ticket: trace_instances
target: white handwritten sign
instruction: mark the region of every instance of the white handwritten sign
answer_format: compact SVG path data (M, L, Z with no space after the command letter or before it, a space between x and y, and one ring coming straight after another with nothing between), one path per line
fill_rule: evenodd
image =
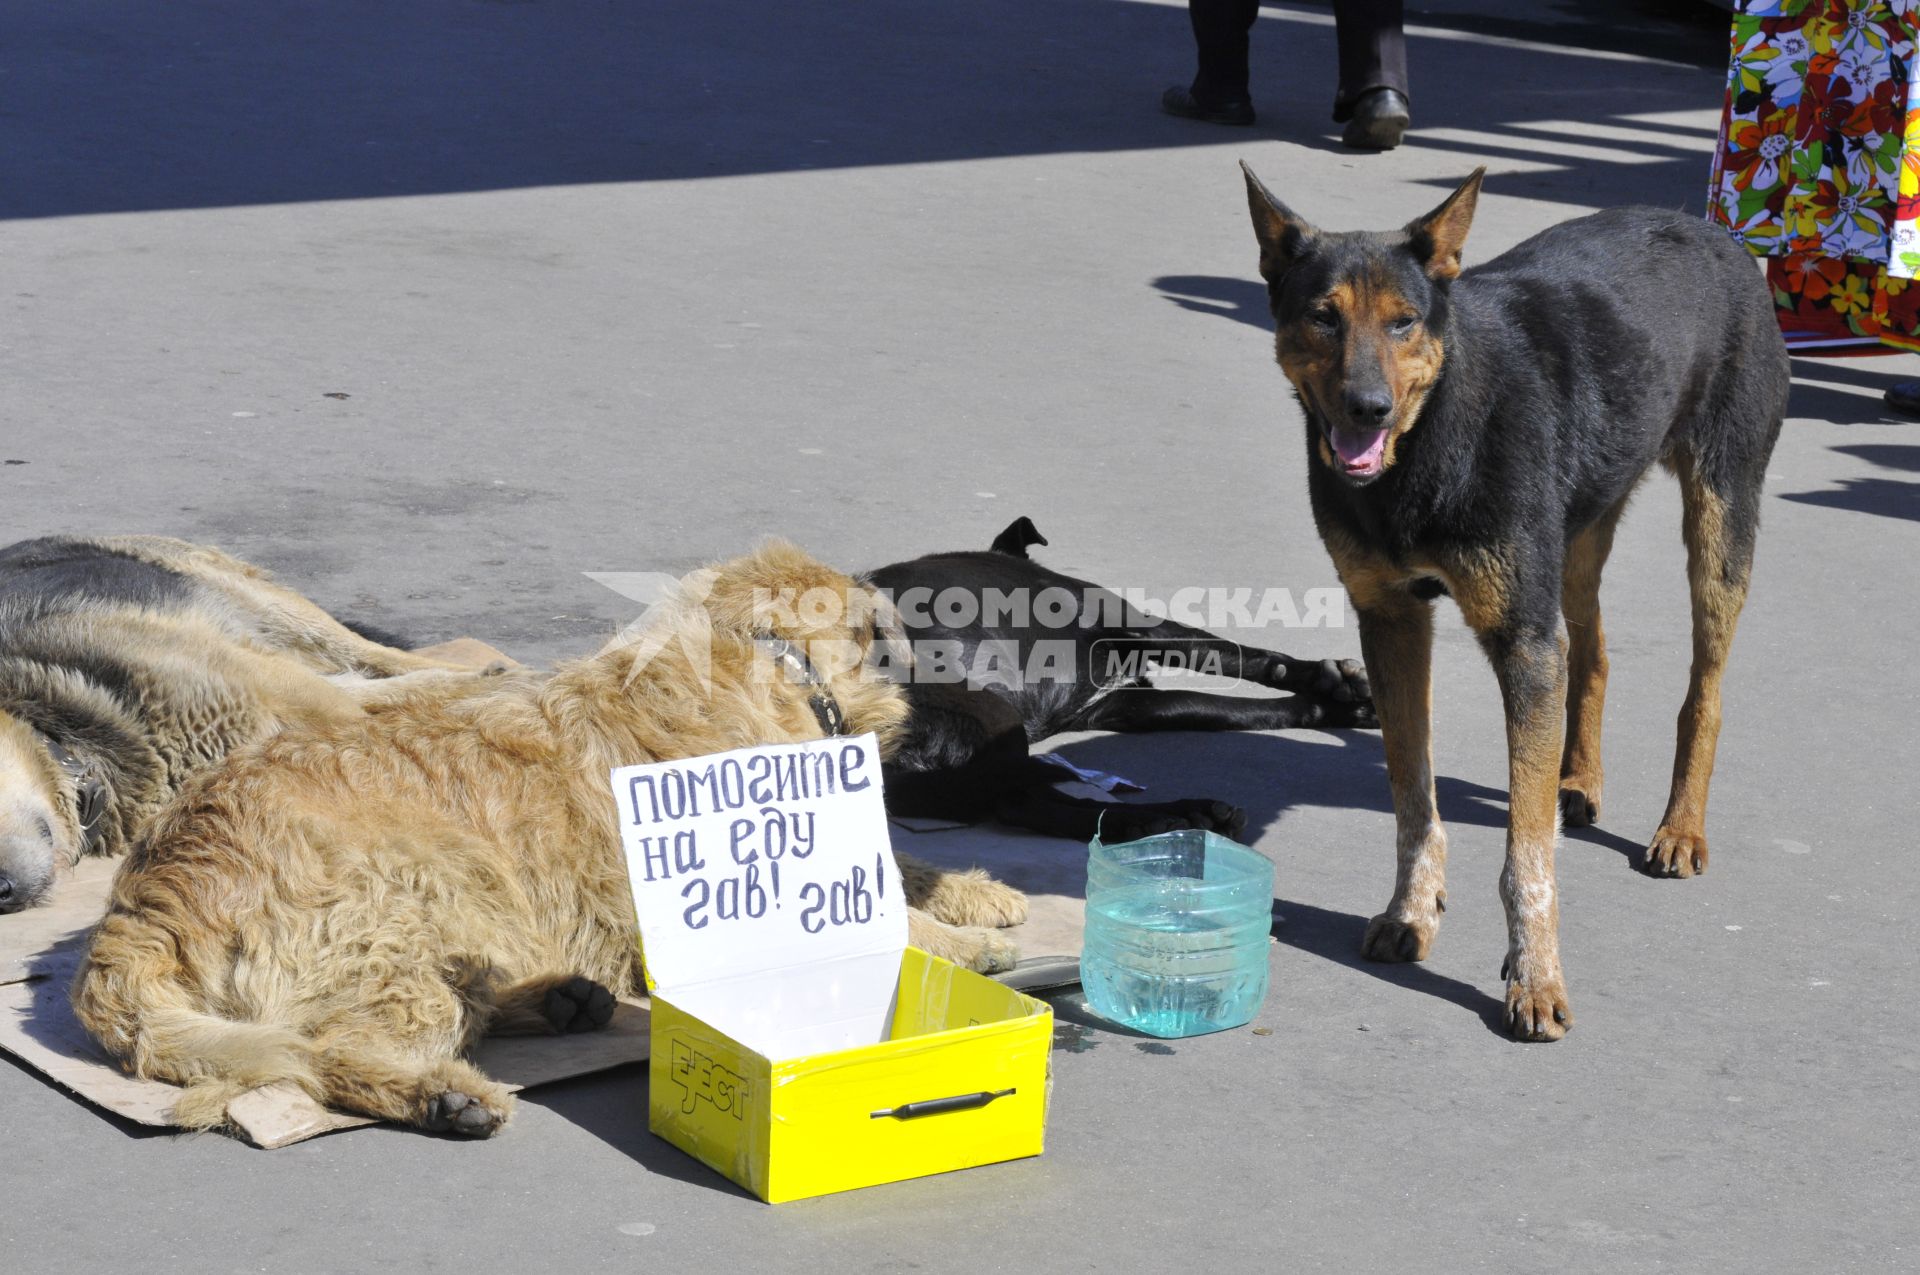
M747 749L677 761L618 768L611 777L648 968L659 994L774 1060L885 1040L906 939L907 913L887 830L877 740L870 734Z

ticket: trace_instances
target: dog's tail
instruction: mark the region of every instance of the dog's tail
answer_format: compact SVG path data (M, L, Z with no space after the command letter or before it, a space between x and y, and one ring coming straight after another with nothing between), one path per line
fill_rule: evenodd
M96 931L71 993L78 1020L132 1075L180 1084L185 1090L170 1114L174 1124L202 1130L228 1123L227 1104L246 1090L286 1081L312 1093L318 1090L312 1041L290 1026L232 1019L208 1011L192 974L193 956L162 918L124 908L118 899Z

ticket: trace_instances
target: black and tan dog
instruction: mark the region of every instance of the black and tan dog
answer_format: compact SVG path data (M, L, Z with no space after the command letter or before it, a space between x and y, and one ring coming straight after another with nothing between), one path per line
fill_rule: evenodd
M1390 906L1367 927L1364 955L1392 962L1426 957L1444 905L1445 838L1436 815L1429 739L1431 598L1450 593L1491 660L1504 696L1510 755L1510 826L1501 888L1509 927L1506 1010L1512 1034L1527 1040L1557 1040L1572 1023L1558 950L1558 907L1553 864L1560 815L1576 826L1597 818L1601 796L1600 731L1607 667L1597 592L1616 526L1636 485L1657 461L1681 482L1694 634L1690 689L1680 714L1671 799L1643 863L1653 875L1690 877L1707 867L1704 815L1720 720L1720 682L1752 565L1764 471L1786 407L1790 369L1767 291L1749 256L1700 219L1648 208L1613 209L1554 227L1464 275L1459 263L1484 171L1478 171L1434 211L1395 233L1320 233L1282 204L1244 170L1276 330L1276 355L1306 414L1312 512L1354 605L1384 743L1397 820L1398 875Z

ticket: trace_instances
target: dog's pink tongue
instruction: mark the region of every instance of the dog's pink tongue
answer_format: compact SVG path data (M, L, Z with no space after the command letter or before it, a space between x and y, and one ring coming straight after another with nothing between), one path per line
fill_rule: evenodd
M1387 435L1387 430L1369 431L1350 430L1337 427L1331 430L1331 442L1345 469L1351 472L1368 472L1379 468Z

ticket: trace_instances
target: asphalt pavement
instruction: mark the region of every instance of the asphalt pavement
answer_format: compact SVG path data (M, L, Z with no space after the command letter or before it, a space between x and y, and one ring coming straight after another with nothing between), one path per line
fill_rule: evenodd
M1320 225L1387 228L1431 207L1478 163L1490 169L1466 255L1480 261L1559 219L1622 203L1700 210L1726 63L1725 17L1702 2L1429 0L1409 14L1415 133L1391 154L1346 152L1330 119L1334 34L1326 7L1268 3L1253 35L1257 126L1231 130L1163 117L1158 93L1191 73L1185 12L1161 0L652 4L580 0L12 5L0 58L1 542L51 532L157 532L210 541L265 564L333 609L430 641L470 633L533 663L591 650L631 609L584 572L684 570L778 533L849 569L987 541L1022 513L1050 537L1049 564L1118 587L1312 590L1338 584L1305 509L1303 425L1275 366L1236 159ZM1564 956L1578 1027L1558 1045L1515 1045L1499 1029L1505 747L1494 678L1450 605L1438 641L1435 700L1439 801L1452 833L1450 908L1432 959L1414 967L1361 962L1359 935L1391 888L1393 827L1377 734L1085 737L1062 745L1076 762L1243 804L1278 874L1271 996L1250 1028L1164 1044L1114 1030L1061 996L1048 1150L1040 1158L772 1209L648 1135L639 1068L532 1092L505 1134L480 1145L372 1128L264 1153L223 1137L152 1134L99 1115L14 1064L0 1062L0 1270L749 1270L1883 1271L1914 1268L1920 1057L1910 1039L1920 876L1911 838L1920 423L1887 414L1878 395L1920 360L1803 361L1769 478L1752 596L1732 655L1704 878L1652 881L1629 867L1661 814L1689 649L1677 490L1656 475L1623 525L1603 596L1612 661L1605 820L1561 848ZM1358 655L1350 622L1242 635L1297 654ZM1035 837L1036 857L1079 853Z

